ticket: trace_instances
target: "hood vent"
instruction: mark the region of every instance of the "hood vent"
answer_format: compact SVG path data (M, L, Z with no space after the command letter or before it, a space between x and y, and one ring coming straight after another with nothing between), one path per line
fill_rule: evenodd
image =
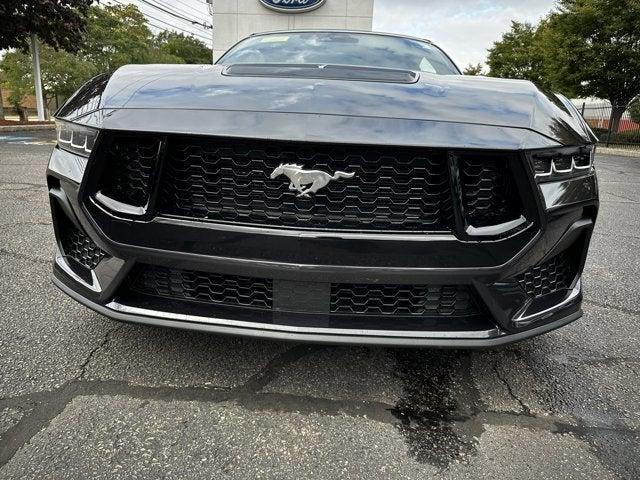
M420 75L413 71L382 68L341 65L295 64L235 64L225 67L222 73L227 76L250 77L310 78L379 82L409 84L416 83Z

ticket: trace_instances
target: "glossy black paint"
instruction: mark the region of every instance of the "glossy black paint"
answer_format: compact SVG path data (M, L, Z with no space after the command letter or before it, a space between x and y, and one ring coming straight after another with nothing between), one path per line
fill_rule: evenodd
M278 76L237 74L223 66L128 66L90 81L58 111L56 117L105 130L227 136L294 141L396 145L454 149L503 150L517 151L516 176L524 202L525 228L492 239L469 236L462 211L456 211L456 231L446 234L418 235L389 235L259 228L171 218L131 217L114 213L95 200L96 153L100 148L100 135L88 163L56 148L48 170L51 200L113 258L100 263L95 273L97 285L84 285L71 278L59 261L54 269L57 285L93 309L123 320L297 340L406 345L466 346L491 346L541 333L578 318L581 295L550 315L516 326L513 318L524 314L525 294L510 279L565 247L582 249L581 271L597 211L597 183L594 172L582 177L537 185L523 150L589 144L594 137L563 98L543 92L529 82L488 78L419 74L414 84L357 79L362 72L340 72L350 79ZM118 312L109 307L126 275L137 261L213 272L294 281L419 284L432 282L473 285L491 315L491 326L472 335L445 339L344 336L323 333L268 331L246 327L213 326L175 314L171 319ZM266 325L277 325L283 313L277 312L262 321ZM457 178L456 160L451 157L451 178ZM211 316L228 315L224 310L212 311Z

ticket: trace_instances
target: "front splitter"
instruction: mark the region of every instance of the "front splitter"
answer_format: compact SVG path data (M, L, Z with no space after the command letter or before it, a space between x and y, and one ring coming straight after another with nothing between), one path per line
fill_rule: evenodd
M298 327L248 322L217 318L201 317L150 310L132 307L113 302L107 305L103 305L93 302L72 289L53 275L53 283L70 297L89 308L112 319L125 322L199 331L219 334L299 342L400 347L463 348L490 348L512 343L546 333L572 322L581 317L582 311L578 310L559 319L524 331L508 334L496 329L481 331L457 332L431 332L427 331L415 332L377 331Z

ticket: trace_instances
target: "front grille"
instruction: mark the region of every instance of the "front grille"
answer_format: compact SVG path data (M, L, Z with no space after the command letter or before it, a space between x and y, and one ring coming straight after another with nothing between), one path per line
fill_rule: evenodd
M160 188L159 213L164 214L226 222L311 229L401 231L450 231L453 223L453 212L446 155L444 151L403 147L341 146L318 144L214 138L177 137L169 139L165 158L166 164ZM310 198L298 197L297 191L289 189L289 180L285 175L270 179L271 172L282 163L298 164L307 169L321 170L333 175L337 170L356 174L353 178L332 181Z
M272 280L240 276L219 274L201 271L185 270L143 264L137 266L130 275L128 281L130 290L148 295L173 299L240 306L262 309L272 309Z
M450 151L444 149L295 142L218 137L108 132L102 135L98 164L101 169L94 191L119 202L136 207L148 207L147 214L245 225L316 230L378 232L450 232L455 228L454 209L458 203L467 224L477 228L500 224L517 219L523 214L523 206L513 167L516 154L506 152ZM272 172L282 164L299 165L305 173L314 169L320 176L344 172L354 175L333 177L314 193L302 197L286 174L271 178ZM451 172L460 172L452 177Z
M333 284L331 288L331 312L339 314L355 314L378 315L451 317L452 316L471 316L479 313L478 305L469 287L450 285L445 286L431 285L380 285L358 284Z
M150 196L152 175L155 167L159 152L160 139L151 137L115 136L107 141L103 162L104 173L101 177L100 189L101 193L114 200L134 206L143 207L147 204Z
M504 223L519 218L522 211L522 206L515 180L510 170L510 156L496 153L486 154L471 153L459 155L460 180L463 198L463 207L468 223L475 227L482 227Z
M570 256L566 251L555 256L546 262L531 268L516 278L518 282L530 297L534 298L560 291L569 289L572 282L575 276L575 269Z
M92 239L78 229L69 222L64 222L68 224L63 232L61 232L61 243L65 256L74 260L81 265L89 269L94 269L107 254L95 244Z

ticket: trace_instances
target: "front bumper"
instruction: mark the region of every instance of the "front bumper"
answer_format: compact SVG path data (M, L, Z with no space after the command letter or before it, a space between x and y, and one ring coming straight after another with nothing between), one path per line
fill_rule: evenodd
M160 218L143 221L131 221L112 215L99 205L84 198L80 183L84 169L81 160L55 148L48 172L49 188L59 250L54 263L54 283L74 299L105 316L121 321L272 339L347 344L472 348L502 345L545 333L580 318L582 293L580 278L597 211L597 186L595 174L544 185L535 200L539 217L526 228L506 237L480 241L460 238L452 234L412 235L338 234L277 230ZM308 295L309 303L313 305L314 288L339 282L369 285L456 284L470 288L481 304L481 314L453 325L437 321L406 329L379 315L359 318L357 322L337 322L335 317L315 307L310 310L282 294L269 312L248 308L211 305L195 308L180 302L166 299L133 298L123 292L128 276L136 266L146 264L269 279L292 287L291 296ZM529 297L516 280L521 274L564 252L571 252L574 264L570 285L563 291L537 299ZM86 275L79 274L61 242L64 221L81 231L107 255Z
M579 309L571 309L566 312L556 312L554 319L534 328L511 334L495 329L483 331L455 332L404 332L403 336L394 331L345 330L341 329L298 327L237 321L227 318L215 318L181 314L175 314L128 306L113 302L103 305L94 302L83 296L54 274L53 283L73 299L98 313L118 321L164 327L192 330L219 334L261 338L270 340L337 344L404 347L489 348L509 344L546 333L568 324L580 318L583 312Z

